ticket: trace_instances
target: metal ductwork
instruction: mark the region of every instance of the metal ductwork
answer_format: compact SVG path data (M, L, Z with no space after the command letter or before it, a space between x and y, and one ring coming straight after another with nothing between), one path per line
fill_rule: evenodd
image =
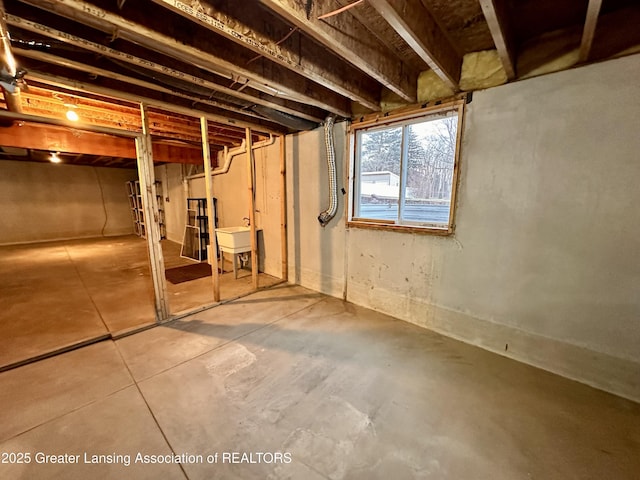
M336 214L338 205L337 178L337 174L335 152L333 130L335 120L335 116L331 115L326 118L324 125L324 131L328 170L329 182L329 207L318 216L319 223L324 227L333 219Z
M285 112L261 105L253 105L252 110L257 113L268 119L295 130L304 130L302 131L311 130L318 127L318 123L302 118L290 114Z
M15 59L11 51L11 42L6 22L4 3L0 0L0 58L0 85L9 111L20 113L22 112L21 104L20 89L17 82L23 77L26 72L18 69Z

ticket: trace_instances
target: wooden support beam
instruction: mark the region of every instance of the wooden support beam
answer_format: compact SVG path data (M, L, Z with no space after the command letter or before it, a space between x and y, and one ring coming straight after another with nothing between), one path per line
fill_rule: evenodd
M281 258L282 268L281 279L287 281L288 279L288 245L287 222L287 203L286 180L286 157L285 136L280 136L279 140L280 144L280 192L281 200L280 204L281 212Z
M63 127L26 123L14 124L9 127L0 128L0 145L9 147L70 153L136 159L136 148L132 139ZM171 145L156 142L152 143L153 157L156 162L173 163L200 164L202 160L201 150L195 147Z
M585 62L589 60L594 37L602 4L602 0L589 0L584 26L579 55L579 62Z
M506 0L481 0L480 4L491 33L495 45L508 79L513 80L516 76L516 69L515 42L508 13Z
M155 181L151 144L151 140L148 128L148 119L145 105L141 103L140 107L143 130L143 134L136 138L136 147L138 163L138 173L142 197L143 209L146 221L146 227L148 252L152 281L154 286L155 298L156 320L160 322L168 320L170 316L170 312L167 293L163 253L160 243L161 237L159 223L159 211Z
M252 280L253 288L257 290L259 285L258 282L258 258L257 237L255 221L255 190L254 179L255 165L252 140L251 129L247 127L246 131L247 169L248 184L249 204L249 217L251 241L251 262Z
M414 71L393 53L387 46L382 43L365 27L347 12L320 20L318 17L325 13L339 9L342 5L336 0L326 0L322 2L303 2L296 0L258 0L260 4L271 10L350 63L363 71L408 102L416 102L417 78L418 72ZM310 11L306 10L310 4Z
M462 57L451 43L445 33L439 26L431 14L424 6L420 0L399 0L395 1L383 0L369 0L369 2L378 12L431 68L443 82L455 91L459 90L462 61Z
M135 143L131 139L90 132L75 130L70 128L26 123L15 123L9 127L0 128L0 145L9 147L70 153L112 156L136 159Z
M278 18L266 11L257 10L252 14L242 2L226 2L224 10L212 3L208 3L199 8L192 7L191 3L178 0L152 0L153 2L166 8L211 31L221 35L234 42L317 83L324 85L374 111L380 109L379 85L359 70L331 55L327 54L326 49L302 35L293 31ZM289 42L283 41L293 35L295 37ZM269 29L269 35L262 32Z
M81 0L58 0L54 2L47 0L20 0L24 3L49 11L108 33L117 31L120 38L143 46L149 49L198 66L209 71L234 80L239 80L267 93L274 93L280 96L319 107L345 117L349 117L351 113L348 99L299 75L284 75L278 69L267 68L260 61L249 64L242 62L243 49L232 50L228 45L213 52L210 37L194 35L192 31L171 28L171 35L160 31L161 26L168 27L165 19L142 12L131 11L140 14L145 23L136 22ZM150 22L155 28L147 27Z
M220 291L218 265L218 253L215 229L215 206L213 200L213 193L211 159L208 137L208 123L206 117L200 117L201 124L202 142L203 156L205 176L205 187L208 218L209 242L208 260L211 265L212 273L212 285L214 302L220 302Z
M201 152L198 148L194 147L171 145L163 143L152 142L152 146L153 158L155 162L170 163L193 164L200 164L202 161L202 157Z

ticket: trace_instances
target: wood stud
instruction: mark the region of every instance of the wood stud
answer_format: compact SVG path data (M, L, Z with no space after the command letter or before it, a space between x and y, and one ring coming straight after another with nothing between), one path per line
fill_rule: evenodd
M151 140L148 128L147 106L140 103L143 133L136 138L136 147L138 155L138 164L139 178L142 195L144 214L147 221L147 242L152 281L154 286L155 298L156 318L158 322L167 321L170 317L170 312L167 294L164 263L162 248L160 244L161 237L158 221L159 215L152 155Z
M208 216L209 246L208 258L211 265L212 273L212 283L214 302L220 302L220 291L218 265L218 256L215 227L215 218L216 212L213 200L213 185L210 148L208 138L208 123L206 117L200 117L201 126L203 159L205 175L205 187Z
M515 79L516 75L516 64L514 40L508 12L507 0L481 0L480 3L484 15L488 25L504 69L509 80Z
M247 127L246 131L247 169L248 184L249 204L249 218L251 237L251 260L252 282L254 290L258 290L258 254L255 219L255 186L254 181L255 163L253 151L253 147L251 129Z
M598 20L602 4L602 0L589 0L584 26L579 55L579 62L585 62L589 60L591 49L595 35Z

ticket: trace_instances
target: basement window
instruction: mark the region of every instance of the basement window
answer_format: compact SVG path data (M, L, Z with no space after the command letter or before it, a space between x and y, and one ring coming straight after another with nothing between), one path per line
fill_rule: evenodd
M368 122L354 123L352 127L353 158L351 206L349 226L443 234L453 233L453 223L463 102L456 102L444 107L439 107L393 119L384 118L385 123L381 124L380 117Z

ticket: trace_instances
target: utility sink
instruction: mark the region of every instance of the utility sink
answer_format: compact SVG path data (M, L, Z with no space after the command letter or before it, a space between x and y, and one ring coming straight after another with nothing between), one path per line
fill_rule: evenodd
M235 227L215 228L218 247L224 252L236 254L251 251L251 231L250 227L244 226L237 226Z

